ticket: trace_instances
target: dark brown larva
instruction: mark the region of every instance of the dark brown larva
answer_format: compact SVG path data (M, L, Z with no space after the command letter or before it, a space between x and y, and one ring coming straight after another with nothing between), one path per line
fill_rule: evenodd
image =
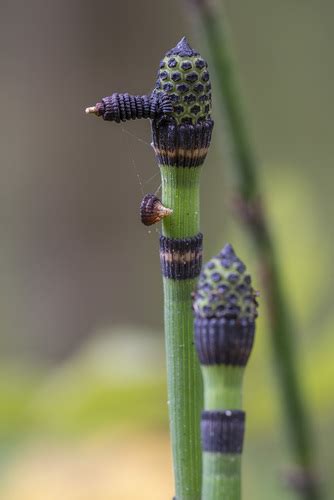
M92 113L98 116L102 116L104 120L117 122L145 118L155 119L159 116L170 114L173 110L172 103L169 96L163 92L159 93L153 92L151 95L135 96L125 93L115 93L108 97L103 98L101 101L94 106L86 109L87 114Z
M144 225L149 226L154 224L158 222L163 218L172 214L173 210L164 206L161 201L156 195L152 194L148 194L144 196L144 197L141 203L140 209L140 213L141 221Z

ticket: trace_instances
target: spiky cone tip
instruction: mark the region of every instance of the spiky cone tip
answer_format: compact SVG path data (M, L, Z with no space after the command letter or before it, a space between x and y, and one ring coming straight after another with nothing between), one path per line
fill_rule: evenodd
M201 364L206 365L219 364L245 366L247 362L252 349L255 331L255 322L257 315L257 308L256 293L252 287L250 275L246 271L246 266L236 255L232 246L228 243L220 253L206 264L201 272L197 286L193 296L193 304L195 332L195 343Z

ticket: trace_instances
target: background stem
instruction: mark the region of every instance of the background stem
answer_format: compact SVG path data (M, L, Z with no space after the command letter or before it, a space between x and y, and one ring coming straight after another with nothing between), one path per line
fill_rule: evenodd
M230 129L231 139L234 146L235 164L238 180L237 186L238 196L236 207L239 216L246 225L250 237L257 252L258 260L261 264L260 273L267 300L274 360L279 378L290 441L295 460L303 469L304 487L298 491L303 499L313 500L321 498L319 488L312 479L314 475L314 452L309 425L297 372L297 366L294 345L294 328L289 314L280 279L280 274L260 195L260 189L257 174L255 157L245 125L236 82L227 33L225 16L223 16L213 1L206 0L196 0L195 4L203 32L209 48L216 80L216 88L222 101L222 111Z
M221 453L203 452L203 477L202 500L239 500L241 497L241 454L223 454Z
M206 410L229 409L242 409L242 384L244 372L244 367L237 367L230 365L202 365L202 371L204 390L204 407Z
M233 453L225 453L203 452L202 493L202 500L239 500L241 497L241 454ZM231 410L242 409L242 385L245 368L243 367L221 364L223 365L201 365L204 389L204 408L209 411L229 409Z

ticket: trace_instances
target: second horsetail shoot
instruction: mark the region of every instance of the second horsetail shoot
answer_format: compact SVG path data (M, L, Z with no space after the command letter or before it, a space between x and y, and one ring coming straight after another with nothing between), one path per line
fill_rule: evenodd
M117 123L138 118L150 118L152 127L153 147L161 174L162 186L162 202L151 195L146 195L141 206L141 220L147 225L162 220L162 233L160 239L160 258L164 292L164 314L170 425L175 483L175 495L177 500L199 500L201 496L201 467L200 418L203 402L200 368L193 342L194 333L191 296L201 269L203 236L200 231L199 187L201 170L209 148L213 126L211 115L211 87L207 64L198 52L191 48L186 38L182 38L176 46L167 52L160 64L155 85L151 93L139 96L126 93L116 93L104 98L94 106L87 108L86 112Z
M245 420L245 413L242 409L242 385L245 368L253 346L257 308L256 294L251 286L251 277L247 274L245 265L236 255L231 245L226 245L218 256L211 259L204 267L199 279L194 298L193 306L195 319L195 343L202 370L204 386L204 411L202 412L201 427L203 454L203 471L202 500L241 500L241 456L243 443Z

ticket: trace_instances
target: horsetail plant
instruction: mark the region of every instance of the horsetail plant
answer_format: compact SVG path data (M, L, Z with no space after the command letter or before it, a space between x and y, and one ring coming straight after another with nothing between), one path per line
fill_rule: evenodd
M201 419L201 426L203 458L202 500L239 500L241 496L241 457L244 433L245 414L242 410L242 385L245 368L253 346L257 308L256 296L251 284L251 278L246 272L246 267L236 255L231 245L227 244L218 256L211 259L203 268L193 299L196 349L200 360L204 386L204 408Z
M200 369L193 343L192 293L201 270L203 237L199 230L199 185L201 169L209 148L213 123L211 116L211 87L206 61L183 39L166 54L161 62L155 87L151 95L133 96L126 94L113 94L85 111L115 122L138 118L148 118L152 120L153 147L161 173L162 185L162 202L147 194L141 205L141 218L145 225L162 219L162 234L160 238L160 258L164 292L164 310L169 408L176 495L176 500L200 500L201 490L200 412L202 408L202 387Z

